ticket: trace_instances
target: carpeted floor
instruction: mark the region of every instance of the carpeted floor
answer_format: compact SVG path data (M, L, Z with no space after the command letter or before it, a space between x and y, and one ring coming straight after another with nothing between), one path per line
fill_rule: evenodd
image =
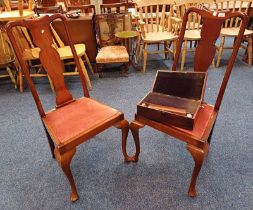
M190 155L186 150L184 143L148 127L143 128L140 132L141 146L141 153L138 163L125 164L121 151L121 132L113 127L78 147L77 152L72 162L72 169L80 197L76 203L71 203L69 199L70 187L64 175L56 161L52 159L44 130L39 118L33 99L28 88L21 94L15 90L9 81L0 81L0 210L31 209L100 209L121 210L178 209L206 209L253 210L253 78L253 68L243 63L239 56L234 67L213 134L209 155L204 163L197 182L198 197L194 199L187 197L187 190L194 163ZM93 86L92 97L124 112L127 120L133 120L136 109L136 105L145 94L151 89L155 74L157 69L171 69L172 60L164 61L162 57L149 57L147 72L145 74L131 70L128 77L121 77L119 72L106 73L104 78L91 77ZM214 102L228 57L223 56L221 68L210 68L206 92L206 101ZM36 82L45 110L54 106L54 95L51 91L47 79L37 79ZM75 77L68 77L67 83L71 91L76 97L82 95L80 81ZM133 151L133 146L131 133L129 133L129 151ZM187 62L186 66L192 67L192 62ZM192 60L190 55L187 60Z

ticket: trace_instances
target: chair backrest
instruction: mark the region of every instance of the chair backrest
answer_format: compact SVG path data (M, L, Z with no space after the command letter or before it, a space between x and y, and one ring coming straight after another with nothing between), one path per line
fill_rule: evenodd
M66 24L66 18L60 14L56 14L51 16L44 16L38 19L17 21L8 23L6 29L12 45L20 65L28 83L37 106L39 112L41 116L44 116L45 114L37 92L34 84L30 76L29 68L26 61L23 60L23 52L16 43L18 38L13 32L16 27L24 27L28 29L31 34L34 44L40 49L39 54L40 61L45 70L52 80L56 90L56 108L63 106L68 103L72 102L74 100L71 94L67 88L64 81L63 70L63 66L58 53L53 44L53 37L51 32L50 25L54 19L60 18L63 22L65 31L67 35L69 44L77 67L82 84L85 97L89 97L89 93L86 85L83 73L81 69L80 63L78 59L76 51L72 42L71 37Z
M126 12L127 10L126 4L124 3L114 3L110 4L101 4L100 6L100 10L101 14L116 13Z
M219 12L211 11L192 7L188 9L184 16L181 31L179 37L176 53L172 69L174 71L176 71L177 66L181 50L182 44L184 40L184 36L188 19L188 15L192 12L196 13L202 17L201 39L196 48L194 59L194 71L199 72L207 72L208 68L210 65L214 57L216 51L215 42L218 38L223 24L227 19L235 18L239 18L242 20L238 36L235 42L233 50L227 66L223 80L218 94L214 109L219 110L226 87L239 49L248 20L248 16L246 14L239 12L229 12L231 11Z
M246 13L247 15L248 13L250 8L253 1L253 0L216 0L214 6L213 6L215 10L220 11L228 10L233 12L237 11ZM241 22L239 18L231 18L231 19L226 21L223 25L223 27L227 28L236 27L240 27Z
M136 3L136 9L139 15L139 18L141 22L145 23L145 33L147 33L157 31L157 32L162 31L168 30L170 26L170 17L173 16L174 10L174 0L149 0L151 1L143 0L138 0L134 3Z
M96 23L96 27L98 35L99 41L100 46L102 47L107 46L114 45L119 43L119 39L114 35L118 32L126 30L125 29L125 16L126 14L111 13L109 14L104 14L96 15L95 19Z

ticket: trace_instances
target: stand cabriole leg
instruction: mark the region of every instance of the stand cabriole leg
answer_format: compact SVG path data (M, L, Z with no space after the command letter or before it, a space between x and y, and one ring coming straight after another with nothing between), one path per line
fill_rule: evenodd
M126 147L128 134L129 130L129 124L127 120L123 120L115 124L115 127L119 129L121 129L122 133L122 151L124 158L124 159L126 162L135 161L134 157L132 157L128 156Z
M78 195L74 179L70 168L70 164L73 157L76 151L76 148L74 148L62 154L61 155L58 149L59 148L55 148L55 150L54 150L56 158L58 161L70 184L71 188L70 200L73 202L75 202L77 199L78 201Z
M196 181L203 163L205 155L205 151L204 150L192 145L187 144L187 150L189 151L192 156L194 160L195 164L191 179L190 185L188 191L188 196L193 197L195 197L197 194L195 186L196 186ZM207 149L206 154L208 150L209 149Z

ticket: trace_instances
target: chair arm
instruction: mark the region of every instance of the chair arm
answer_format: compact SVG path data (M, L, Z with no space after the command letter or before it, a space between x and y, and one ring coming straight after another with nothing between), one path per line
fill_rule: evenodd
M145 32L144 28L145 22L144 22L140 20L139 19L137 26L138 26L140 30L139 30L143 36L144 38L145 36Z
M180 18L174 17L170 17L169 21L168 22L168 31L172 32L174 35L179 35L179 33L181 29L182 19Z

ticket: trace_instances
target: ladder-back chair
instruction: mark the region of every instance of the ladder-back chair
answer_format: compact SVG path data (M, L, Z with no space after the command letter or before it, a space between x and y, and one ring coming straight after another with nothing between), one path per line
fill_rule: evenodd
M140 0L136 2L136 9L138 12L139 19L138 24L138 29L141 33L141 39L143 43L143 72L147 71L146 70L147 58L148 54L157 54L164 53L166 58L170 52L174 54L174 49L170 50L168 43L173 41L173 47L175 48L176 41L178 36L181 20L177 18L173 17L174 9L174 0L156 0L148 1L144 0ZM156 44L159 43L164 43L164 50L161 50L149 52L148 49L148 45L152 44Z
M26 20L8 23L7 32L12 44L18 60L24 73L34 99L47 135L53 158L57 159L71 186L71 193L70 197L71 201L75 201L79 198L70 167L71 161L76 151L77 146L86 141L110 127L113 126L122 130L122 145L126 140L129 128L129 124L124 118L124 114L89 97L89 93L86 84L84 75L82 71L81 64L74 46L71 40L71 36L67 28L66 19L63 15L58 14L51 16L47 16L34 20ZM13 33L13 29L20 26L25 27L30 31L35 44L40 49L39 58L42 64L52 80L56 90L56 106L51 111L45 112L42 105L37 91L32 79L31 79L28 65L23 59L23 53L16 43L16 38ZM53 45L53 36L50 27L50 23L58 18L63 19L64 29L68 38L69 45L73 54L78 69L84 96L75 100L64 82L63 68L59 54ZM126 153L126 148L122 147L124 156L126 161L133 160Z
M235 47L233 46L224 46L225 44L225 39L230 37L236 39L238 35L241 22L238 18L230 18L232 19L226 21L223 25L223 27L220 34L221 41L219 46L217 46L218 54L216 63L216 67L219 67L222 54L224 49L232 49ZM252 4L253 0L216 0L216 10L221 11L225 10L229 10L234 12L236 11L243 12L247 15ZM253 30L250 30L246 29L244 33L244 38L248 43L247 52L248 50L248 64L252 66L252 48ZM242 48L246 48L242 45L241 46Z
M135 120L130 125L131 130L137 147L137 152L134 158L137 162L140 150L139 129L146 125L172 136L186 143L187 145L187 149L193 157L195 164L188 192L188 195L192 197L196 196L196 189L195 187L197 178L203 163L205 156L207 155L214 125L216 120L230 75L242 40L244 31L249 18L245 14L238 12L220 12L214 13L207 10L195 8L189 8L185 14L183 20L182 28L180 34L175 59L171 70L176 71L182 44L184 40L184 36L187 26L188 16L193 12L201 16L202 17L201 38L196 48L194 60L194 72L206 72L211 64L216 52L215 41L218 39L222 25L225 20L232 18L241 18L242 22L236 42L222 81L215 104L213 105L203 102L199 110L198 115L193 130L189 130L174 126L168 123L164 124L147 118L138 114L135 115Z

